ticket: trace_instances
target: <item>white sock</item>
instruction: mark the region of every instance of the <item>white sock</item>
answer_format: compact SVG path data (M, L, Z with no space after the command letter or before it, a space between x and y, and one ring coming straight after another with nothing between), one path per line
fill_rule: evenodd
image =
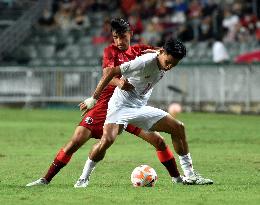
M194 173L192 162L192 160L189 152L187 155L179 156L180 164L185 176L187 176L188 177L193 175Z
M95 162L88 158L88 159L85 164L84 168L80 177L80 179L84 179L89 178L91 173L94 169L97 163L98 162Z

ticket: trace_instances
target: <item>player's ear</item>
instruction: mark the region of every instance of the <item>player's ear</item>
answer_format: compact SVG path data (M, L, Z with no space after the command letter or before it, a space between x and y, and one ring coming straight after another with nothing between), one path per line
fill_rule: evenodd
M159 49L159 54L163 54L165 50L162 48Z

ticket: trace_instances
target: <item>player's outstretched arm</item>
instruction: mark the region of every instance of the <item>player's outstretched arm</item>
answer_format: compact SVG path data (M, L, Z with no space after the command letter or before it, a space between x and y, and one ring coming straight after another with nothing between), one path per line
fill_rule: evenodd
M103 90L113 78L114 77L117 75L121 75L121 71L119 67L120 66L118 66L111 69L112 68L105 68L103 71L103 75L96 88L92 97L88 98L79 104L81 112L82 111L83 111L82 116L86 114L86 112L92 108L93 108L97 101L100 95Z
M121 71L119 66L113 68L109 68L109 67L104 69L103 71L103 75L97 86L95 91L94 92L93 97L94 99L98 99L100 95L103 90L115 76L120 75L121 75Z
M155 47L153 48L149 48L142 51L141 52L142 54L153 53L159 52L161 52L159 51L163 49L160 47Z

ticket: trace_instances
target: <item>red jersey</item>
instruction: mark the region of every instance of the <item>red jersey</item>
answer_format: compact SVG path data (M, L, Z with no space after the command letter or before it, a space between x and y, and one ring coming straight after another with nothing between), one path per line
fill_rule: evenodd
M108 85L102 92L95 106L87 113L79 124L79 125L87 128L91 131L92 137L100 139L103 133L103 126L106 118L108 103L116 87L112 85ZM138 45L130 46L127 51L122 51L112 44L104 49L103 60L103 69L107 67L115 67L120 65L125 62L132 60L141 55L143 50L150 49L154 47L143 45ZM131 133L138 135L140 132L140 128L129 125L126 130Z
M153 48L153 47L145 45L141 45L137 44L138 45L129 46L128 50L124 51L120 50L118 47L113 44L110 45L104 49L103 60L103 66L102 64L103 69L107 67L115 67L121 65L122 63L130 61L130 60L134 60L136 57L141 55L144 50ZM96 109L101 111L102 109L102 114L107 114L103 111L108 109L108 103L113 93L116 86L110 85L108 85L102 92L95 106ZM118 76L119 78L122 76Z

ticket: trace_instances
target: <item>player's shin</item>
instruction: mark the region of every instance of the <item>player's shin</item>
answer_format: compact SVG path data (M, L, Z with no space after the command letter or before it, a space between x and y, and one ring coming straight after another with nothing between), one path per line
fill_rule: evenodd
M181 137L172 136L172 142L175 150L179 156L180 164L185 176L190 176L194 174L192 163L192 160L189 152L188 151L187 146L185 146L186 140L185 142L181 140Z
M64 152L62 148L58 153L48 170L48 171L44 177L49 183L55 175L65 166L67 165L67 164L70 160L72 156L73 155L69 155Z
M188 144L186 140L186 138L184 126L182 122L177 121L174 132L172 134L171 132L172 142L175 150L179 156L180 164L185 176L189 176L194 175L194 173L191 156L189 152Z
M180 177L180 173L179 173L175 159L172 152L168 146L167 146L165 150L161 151L162 150L157 150L157 154L158 158L160 161L165 167L168 171L171 177L175 178L179 178Z
M80 179L89 179L90 175L94 169L97 163L98 162L95 162L89 158L88 158L84 166L82 173L80 177Z

